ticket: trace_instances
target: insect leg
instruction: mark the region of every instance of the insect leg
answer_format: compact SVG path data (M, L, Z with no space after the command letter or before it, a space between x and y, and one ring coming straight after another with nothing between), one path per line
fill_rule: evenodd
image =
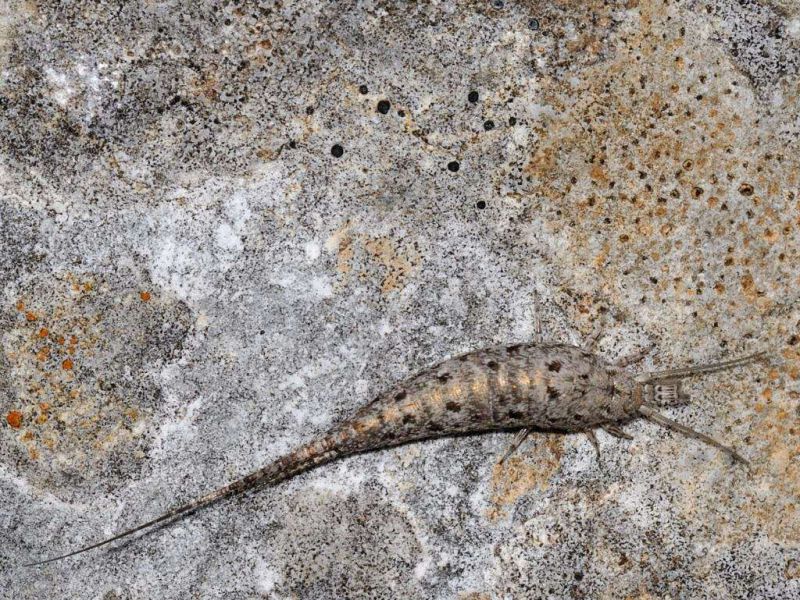
M611 424L603 425L602 429L614 437L621 439L629 440L633 440L633 437L622 430L619 426Z
M538 292L535 289L533 293L534 307L534 313L535 337L534 341L538 344L542 344L544 340L543 339L542 330L540 305Z
M529 434L531 430L524 428L517 432L511 443L501 458L499 459L498 464L501 464L515 452L518 447L522 444Z
M656 412L650 407L646 405L641 405L639 409L640 414L649 420L664 427L680 433L688 437L696 439L717 448L731 456L734 460L740 462L750 469L750 463L732 448L724 445L708 436L676 422Z
M623 368L640 361L646 357L654 347L651 345L646 348L644 348L629 356L620 358L613 363L615 367Z
M598 322L594 322L592 330L587 339L587 348L592 351L595 350L598 343L604 332L603 326Z
M600 453L600 449L596 434L593 430L588 430L584 432L589 441L593 446L597 454L598 462L600 462L601 457Z
M762 351L754 354L726 361L685 367L662 371L642 373L634 378L641 383L648 383L665 379L716 372L733 368L751 363L766 356L767 353Z

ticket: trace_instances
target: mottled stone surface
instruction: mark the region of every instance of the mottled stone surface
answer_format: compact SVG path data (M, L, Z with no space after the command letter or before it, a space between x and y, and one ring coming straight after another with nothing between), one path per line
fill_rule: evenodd
M795 0L559 0L436 2L6 2L0 8L0 535L0 596L10 598L346 598L800 598L800 244L800 8ZM89 543L248 473L344 418L393 382L440 359L482 346L531 340L536 328L535 294L546 338L579 344L602 325L601 352L610 359L652 345L644 366L658 369L770 348L773 362L689 382L693 403L666 413L738 447L755 465L751 478L717 452L641 422L630 426L633 443L600 434L602 464L583 436L534 436L505 466L496 466L510 435L434 441L347 459L280 486L219 505L117 548L31 570L19 565Z

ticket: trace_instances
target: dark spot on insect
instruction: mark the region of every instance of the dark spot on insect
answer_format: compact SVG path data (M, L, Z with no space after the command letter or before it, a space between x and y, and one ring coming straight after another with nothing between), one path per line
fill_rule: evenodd
M460 412L461 408L460 404L454 401L451 401L447 402L445 406L446 406L447 410L454 412Z
M562 366L560 362L558 361L554 361L548 364L548 370L554 372L558 372L560 371Z
M339 157L343 156L344 151L342 146L338 144L335 144L331 149L331 153L333 157L339 158Z
M363 84L359 86L359 92L364 95L366 95L368 92L368 87L365 85Z
M493 360L491 360L487 362L487 367L492 370L495 371L499 370L499 366L497 362Z
M460 165L458 161L452 161L448 163L447 168L449 171L454 172L454 173L459 171L460 167Z
M443 431L444 428L438 423L434 422L430 422L428 425L428 429L431 431Z
M754 189L752 185L748 183L742 183L739 187L738 192L744 196L748 197L754 195Z
M400 391L400 392L396 394L395 399L397 401L401 401L407 397L407 392L405 391Z
M469 355L463 355L459 357L458 360L462 362L466 362L469 358Z
M445 383L450 380L452 376L451 375L450 373L443 373L438 376L438 381L441 383Z
M525 415L521 412L512 410L508 414L509 418L516 420L522 419Z
M582 373L580 376L581 379L583 380L587 380L589 379L589 375L586 373Z
M377 107L377 111L382 114L386 114L389 112L390 108L390 102L387 100L382 100L378 102Z
M515 345L509 346L506 350L507 354L509 355L513 355L518 354L522 346L522 344L517 344Z
M557 389L549 386L547 388L547 396L549 400L555 400L559 399L560 395Z
M479 95L478 92L473 90L469 92L468 97L468 101L471 103L477 103L479 99Z
M405 414L407 415L404 415L402 420L403 424L409 424L414 423L416 422L416 418L415 416L410 414Z

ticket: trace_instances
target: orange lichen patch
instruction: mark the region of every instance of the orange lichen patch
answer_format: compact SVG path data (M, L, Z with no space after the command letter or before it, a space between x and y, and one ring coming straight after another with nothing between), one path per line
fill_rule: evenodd
M39 338L43 339L48 337L49 333L48 329L44 327L43 327L39 330L38 334Z
M37 359L39 362L43 362L47 360L50 355L50 347L46 346L45 346L38 351L36 355Z
M329 252L336 252L337 259L337 263L336 267L338 272L343 275L348 275L351 270L351 263L353 256L352 240L349 234L351 224L348 220L328 238L325 243L325 249Z
M633 299L649 306L653 298L628 290L664 267L688 281L679 294L693 304L700 295L685 275L711 266L725 275L714 280L724 282L701 317L720 313L719 296L735 302L743 292L748 302L732 307L738 318L749 318L754 307L763 313L776 298L787 297L798 280L785 276L791 260L800 260L796 234L783 233L788 209L784 198L795 201L795 187L787 182L800 168L796 152L779 150L787 145L759 122L764 117L755 105L738 102L740 90L718 72L727 58L722 50L705 47L702 53L679 36L662 38L674 18L660 3L640 3L640 22L615 43L614 51L598 64L577 70L571 81L544 74L538 88L540 102L553 109L532 123L537 139L522 170L531 177L521 200L539 206L559 223L570 223L563 231L564 285L576 291L608 287L608 298L630 310ZM671 76L679 65L703 80L702 98ZM706 239L710 233L715 240L729 240L730 256L721 255ZM753 276L740 288L738 278L745 272L722 268L722 260L726 267L747 264ZM590 286L585 279L587 257L600 267ZM785 243L786 250L774 262L765 255ZM586 198L602 198L602 210L586 207ZM627 257L657 256L633 265ZM609 252L597 255L602 242L610 242ZM752 216L749 212L759 201L762 205ZM776 217L770 216L769 207L775 205Z
M25 312L25 317L27 321L32 322L37 320L37 315L30 311Z
M10 411L6 416L6 420L9 426L13 428L17 429L21 428L23 415L20 411Z
M352 243L352 238L348 237L343 238L339 246L337 252L337 270L342 274L347 275L351 270L351 262L354 255L354 251Z
M754 280L751 274L748 272L743 275L740 280L740 284L743 292L748 299L754 300L757 295L757 291Z
M407 279L415 270L421 257L415 247L407 247L388 237L372 237L365 234L350 233L351 224L348 222L327 240L325 246L328 251L335 251L337 258L337 272L346 277L350 275L357 261L367 262L367 268L359 272L362 278L370 278L370 264L380 267L383 273L380 285L381 292L386 294L403 288Z
M139 295L142 302L148 302L151 300L151 296L150 292L146 291L141 291Z
M365 241L364 246L374 259L382 265L387 271L381 283L381 292L385 294L403 288L406 280L415 268L417 256L413 252L409 254L401 254L395 243L387 238L372 238Z
M493 470L491 485L492 489L492 495L490 501L491 507L487 512L487 518L491 520L502 518L505 514L505 508L513 504L523 495L537 488L545 488L549 480L559 467L561 458L563 454L563 436L557 435L547 435L544 440L536 440L525 453L533 456L525 457L516 454L503 462L496 464Z
M15 306L18 311L23 311L25 308L25 303L21 300L19 300L16 304Z
M604 169L598 165L594 165L590 171L590 175L593 180L605 183L609 182L609 179Z
M785 568L784 573L787 579L800 579L800 560L790 559L787 563Z
M66 370L70 370L73 369L74 365L72 360L68 358L62 361L62 369Z
M37 424L43 424L47 421L49 417L48 417L47 413L42 412L37 416L36 420L35 420Z

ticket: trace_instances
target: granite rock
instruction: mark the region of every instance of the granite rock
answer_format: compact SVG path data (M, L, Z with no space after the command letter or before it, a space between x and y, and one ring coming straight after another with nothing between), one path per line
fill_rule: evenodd
M794 0L572 0L388 2L5 2L0 9L0 535L0 598L148 598L718 598L783 599L800 597L800 181L800 10ZM652 348L638 369L656 369L768 349L771 361L687 382L692 401L665 413L735 446L754 463L750 477L718 452L640 421L630 425L631 443L600 434L602 462L583 436L535 435L504 465L495 464L510 440L507 433L427 442L342 460L281 485L226 502L115 547L33 569L20 565L96 541L254 470L339 422L396 380L461 351L533 339L539 322L545 339L582 345L600 329L599 352L610 359Z

